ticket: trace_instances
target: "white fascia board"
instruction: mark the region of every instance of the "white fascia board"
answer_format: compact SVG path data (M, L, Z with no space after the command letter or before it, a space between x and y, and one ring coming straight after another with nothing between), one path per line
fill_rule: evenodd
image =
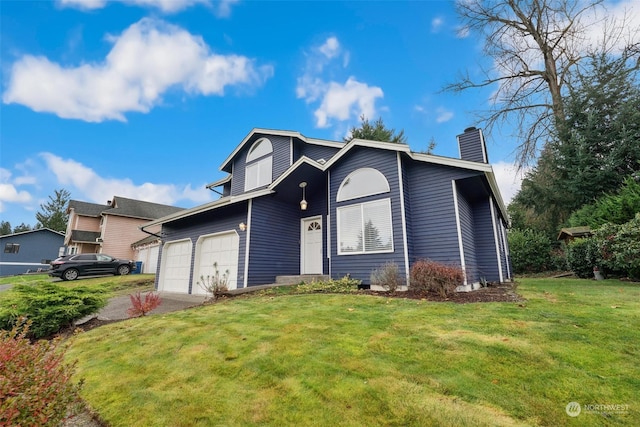
M232 176L233 175L229 174L227 176L223 178L206 185L206 188L210 189L213 188L223 185L231 181Z
M341 150L332 157L323 165L325 170L329 168L350 151L354 147L358 146L374 148L406 153L410 155L410 150L408 145L404 144L384 142L356 139L354 139L342 146Z
M409 154L412 159L419 161L441 165L474 170L484 172L492 172L493 170L490 164L475 162L448 157L436 156L428 154L411 152Z
M509 217L508 212L501 195L499 187L495 178L495 175L492 168L490 172L484 172L488 182L491 189L496 202L501 213L506 222Z
M276 187L283 181L301 165L304 163L308 164L311 166L316 168L321 171L324 171L324 167L319 163L305 156L302 156L292 165L274 181L266 188L271 189Z
M206 204L201 205L160 218L144 225L144 227L148 227L159 224L162 224L191 216L204 212L251 199L274 193L271 189L266 188L260 190L247 193L237 196L227 196Z

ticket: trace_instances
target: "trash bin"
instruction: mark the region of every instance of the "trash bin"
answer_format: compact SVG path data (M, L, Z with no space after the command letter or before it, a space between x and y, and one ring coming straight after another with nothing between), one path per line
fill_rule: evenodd
M136 261L136 267L132 274L141 274L142 272L143 262L141 261Z

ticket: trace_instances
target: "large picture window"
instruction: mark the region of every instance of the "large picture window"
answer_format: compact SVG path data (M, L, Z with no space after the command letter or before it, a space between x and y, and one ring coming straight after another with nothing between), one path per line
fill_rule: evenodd
M338 243L338 255L393 252L393 234L391 216L391 205L390 198L337 208Z
M272 155L273 150L271 142L265 138L261 138L253 144L248 153L246 158L245 179L245 191L268 185L272 182L272 168L273 164Z

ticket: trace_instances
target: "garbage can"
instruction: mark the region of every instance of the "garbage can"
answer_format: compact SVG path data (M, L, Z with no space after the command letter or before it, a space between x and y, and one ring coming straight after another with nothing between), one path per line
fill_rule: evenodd
M132 274L141 274L142 272L143 262L141 261L136 261L136 267Z

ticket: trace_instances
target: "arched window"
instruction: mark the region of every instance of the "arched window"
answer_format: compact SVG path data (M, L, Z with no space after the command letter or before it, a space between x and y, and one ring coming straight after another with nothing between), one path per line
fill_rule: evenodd
M391 191L388 182L383 174L377 170L372 168L360 168L349 174L342 182L339 188L336 199L339 202L377 194L385 193Z
M272 164L273 166L272 154L273 150L271 142L266 138L261 138L252 145L247 155L245 165L245 191L268 185L272 182Z
M348 255L393 252L393 236L391 199L387 197L381 199L344 205L337 207L338 248L338 255ZM346 201L373 195L388 193L390 189L388 182L384 175L376 169L370 168L361 168L349 174L341 183L336 198L337 202Z

